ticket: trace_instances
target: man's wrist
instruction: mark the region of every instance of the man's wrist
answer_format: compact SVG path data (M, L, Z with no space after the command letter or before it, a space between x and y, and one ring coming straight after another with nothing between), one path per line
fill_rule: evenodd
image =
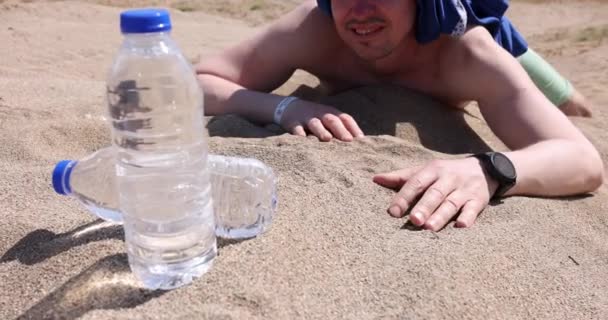
M289 96L284 98L277 104L277 105L274 111L273 118L273 122L278 125L280 126L284 114L294 101L298 100L298 98L293 96Z
M500 198L515 185L517 178L515 167L509 158L509 157L502 153L496 152L490 152L486 153L472 155L479 160L478 161L484 172L489 189L491 198Z
M490 199L492 199L495 195L500 185L498 181L488 173L486 169L483 164L479 160L479 164L482 170L486 180L488 187L488 188Z

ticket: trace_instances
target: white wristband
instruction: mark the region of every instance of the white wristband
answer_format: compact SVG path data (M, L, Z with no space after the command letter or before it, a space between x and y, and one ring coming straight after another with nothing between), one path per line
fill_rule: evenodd
M298 97L288 96L281 100L277 106L274 113L274 123L280 126L280 122L283 115L287 108L293 101L298 100Z

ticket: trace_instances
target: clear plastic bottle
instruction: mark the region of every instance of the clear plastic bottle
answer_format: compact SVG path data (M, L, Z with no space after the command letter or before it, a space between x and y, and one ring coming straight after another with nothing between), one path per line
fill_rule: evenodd
M100 150L80 160L63 160L57 163L52 175L52 182L54 190L61 195L67 195L77 199L91 212L97 216L107 221L111 221L117 223L122 223L123 219L120 207L117 187L116 182L116 161L115 152L111 146Z
M229 157L217 155L208 155L208 168L211 180L212 195L216 226L216 235L225 238L237 239L254 237L264 232L269 228L276 210L277 203L276 188L276 179L272 169L256 159ZM57 193L74 197L95 215L105 220L122 223L122 214L119 207L115 173L115 150L111 147L101 149L90 155L77 161L73 160L63 160L58 163L53 172L53 187Z
M170 36L171 23L168 11L163 9L135 9L122 12L120 18L121 30L124 36L122 44L116 56L107 81L107 97L113 144L116 149L116 180L120 206L122 212L128 257L131 269L147 288L172 289L189 283L209 270L217 253L214 218L209 177L207 169L207 133L204 125L203 94L192 67Z
M266 231L269 227L273 219L277 204L276 187L275 177L272 169L256 159L248 158L224 157L215 155L209 155L209 169L211 173L211 180L216 222L216 235L220 237L237 239L254 237Z

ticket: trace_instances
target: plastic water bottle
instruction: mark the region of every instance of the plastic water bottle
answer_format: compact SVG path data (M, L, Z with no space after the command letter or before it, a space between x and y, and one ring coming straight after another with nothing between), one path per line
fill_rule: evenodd
M65 160L58 162L53 171L52 178L53 187L56 192L62 195L68 195L77 199L91 212L100 218L117 223L123 223L123 218L120 208L118 192L116 181L116 153L112 146L100 150L78 161L72 160Z
M169 289L178 287L189 283L209 270L217 253L214 216L212 207L210 181L207 166L207 156L206 129L204 125L203 94L192 67L170 36L171 23L168 11L161 9L138 9L121 12L120 24L124 39L111 69L107 82L107 95L112 133L112 141L116 152L116 180L120 207L123 217L126 244L130 267L137 277L149 288Z
M210 154L208 163L211 174L212 190L216 223L216 235L220 237L237 239L254 237L266 231L271 223L277 206L276 185L275 177L272 169L256 159L247 158L225 157Z
M212 198L216 224L216 235L225 238L237 239L254 237L264 232L269 228L275 213L277 204L276 187L276 179L272 169L256 159L208 155L208 168L211 180ZM69 195L77 199L90 211L97 216L105 220L122 223L122 215L118 201L118 190L116 190L115 161L116 152L111 146L100 150L80 160L63 160L58 163L53 172L53 186L56 192L63 195Z

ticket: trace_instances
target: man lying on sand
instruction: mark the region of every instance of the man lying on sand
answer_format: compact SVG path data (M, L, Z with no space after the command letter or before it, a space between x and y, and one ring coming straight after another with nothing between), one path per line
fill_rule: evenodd
M298 69L306 70L319 78L323 86L333 93L359 86L388 83L419 91L454 107L461 107L469 101L476 101L490 128L513 151L447 160L436 160L421 166L376 175L373 180L380 185L399 190L387 209L393 217L403 217L409 209L412 224L438 231L457 215L455 227L469 227L491 199L511 195L561 196L592 192L602 184L603 163L596 149L556 106L541 92L515 57L529 51L525 42L502 15L507 8L507 1L484 0L429 0L350 0L316 1L308 0L253 37L213 57L204 59L197 67L198 78L205 91L206 105L205 110L208 115L235 113L257 122L276 123L293 134L304 136L309 132L325 142L335 138L347 142L364 135L352 117L330 106L268 93L281 85ZM567 95L566 103L576 110L585 108L567 85L557 89L557 93ZM559 78L544 65L538 78ZM532 64L545 62L537 56Z

